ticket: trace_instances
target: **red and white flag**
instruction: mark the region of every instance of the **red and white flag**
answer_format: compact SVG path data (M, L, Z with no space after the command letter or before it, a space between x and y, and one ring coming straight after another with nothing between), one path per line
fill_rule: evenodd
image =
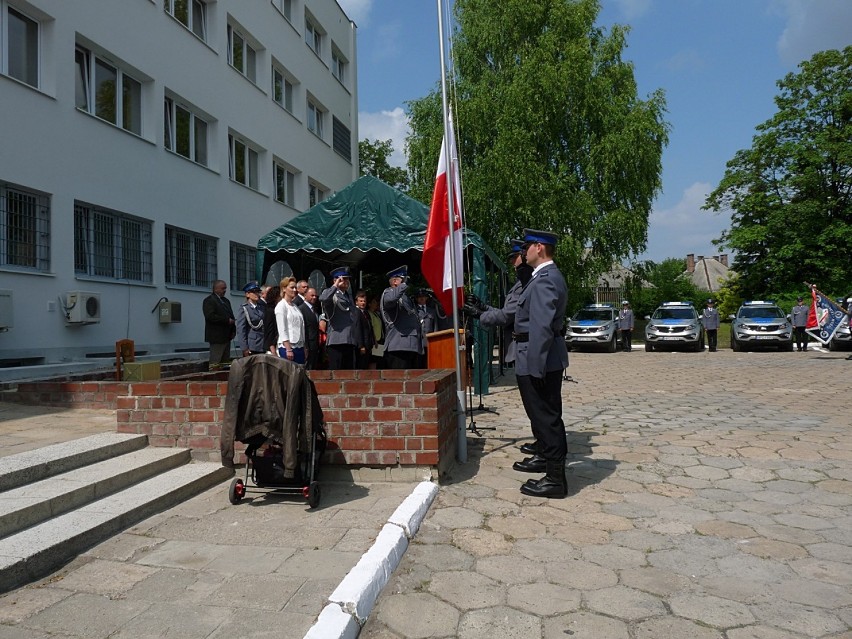
M450 169L447 168L446 137L442 140L442 144L420 269L447 314L452 313L453 306L460 307L464 304L462 291L463 273L461 206L458 160L452 122L452 118L448 121ZM449 214L448 179L452 179L453 207L454 218L452 239L455 251L455 283L451 266ZM454 287L456 292L455 302L453 292Z

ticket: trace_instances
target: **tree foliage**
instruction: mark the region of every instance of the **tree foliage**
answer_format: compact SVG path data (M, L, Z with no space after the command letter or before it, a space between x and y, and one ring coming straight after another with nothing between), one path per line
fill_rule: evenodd
M682 301L690 301L698 308L702 308L709 294L699 289L685 274L685 261L681 258L668 258L658 263L649 260L631 265L631 270L635 275L635 280L627 282L625 297L630 301L635 313L639 316L650 314L661 302ZM652 286L648 287L649 282Z
M607 31L595 25L600 9L598 0L455 0L455 13L453 106L459 150L467 225L482 235L493 247L502 247L524 227L548 229L561 235L556 259L571 282L589 284L621 258L644 250L652 202L661 185L661 154L668 141L668 125L664 122L665 100L661 90L643 100L638 97L632 64L621 59L628 29L617 25ZM425 202L430 201L443 128L439 88L409 104L412 131L407 144L411 194Z
M841 290L852 281L852 262L849 258L852 245L852 48L819 52L777 83L781 93L775 98L778 113L758 127L750 149L738 151L728 165L722 181L708 197L704 208L716 211L728 209L732 210L732 226L714 243L736 251L733 267L739 274L739 286L746 297L801 291L803 281L815 282L824 290Z
M370 175L402 191L408 191L408 175L405 169L391 165L388 159L393 151L392 139L382 141L366 139L359 141L359 161L360 175Z

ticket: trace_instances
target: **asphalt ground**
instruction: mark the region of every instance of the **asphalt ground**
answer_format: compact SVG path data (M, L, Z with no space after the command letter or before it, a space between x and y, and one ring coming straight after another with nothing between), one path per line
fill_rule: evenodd
M371 639L428 637L499 638L669 638L780 639L852 636L852 448L848 353L731 353L647 353L635 349L630 353L572 353L569 373L578 383L563 384L565 419L569 432L568 499L546 500L522 496L518 488L529 476L510 469L530 433L511 374L499 379L473 419L477 427L495 427L468 436L469 462L454 469L360 634ZM0 597L0 639L60 637L303 637L341 579L372 544L382 525L417 483L324 483L321 507L311 512L302 501L264 495L230 506L226 482L101 543L49 577ZM0 455L112 429L109 411L65 411L0 405Z

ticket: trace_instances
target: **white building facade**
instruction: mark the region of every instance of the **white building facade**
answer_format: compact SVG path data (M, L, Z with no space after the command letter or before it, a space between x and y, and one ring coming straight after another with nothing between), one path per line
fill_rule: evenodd
M215 279L226 280L235 311L243 300L242 285L255 277L255 246L260 237L358 177L356 26L333 0L0 0L0 371L13 367L80 361L114 353L116 340L133 339L137 351L153 355L204 349L202 303Z

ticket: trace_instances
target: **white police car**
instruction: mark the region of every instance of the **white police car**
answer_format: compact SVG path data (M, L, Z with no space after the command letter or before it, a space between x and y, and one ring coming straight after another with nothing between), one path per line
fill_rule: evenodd
M781 350L792 351L794 346L792 324L782 310L774 302L761 300L744 301L736 315L729 316L733 320L731 330L731 347L733 351L739 351L754 347L775 347Z
M852 331L848 320L841 323L828 345L829 350L835 351L852 348ZM837 301L842 308L847 309L852 305L852 294L846 298L839 298Z
M617 312L614 306L609 304L592 304L583 307L572 317L568 323L565 339L569 349L581 349L597 347L603 347L609 352L615 352L617 344Z
M645 330L645 351L652 351L675 347L686 347L696 352L704 351L704 329L697 312L690 301L682 302L665 302L660 305L649 318Z

